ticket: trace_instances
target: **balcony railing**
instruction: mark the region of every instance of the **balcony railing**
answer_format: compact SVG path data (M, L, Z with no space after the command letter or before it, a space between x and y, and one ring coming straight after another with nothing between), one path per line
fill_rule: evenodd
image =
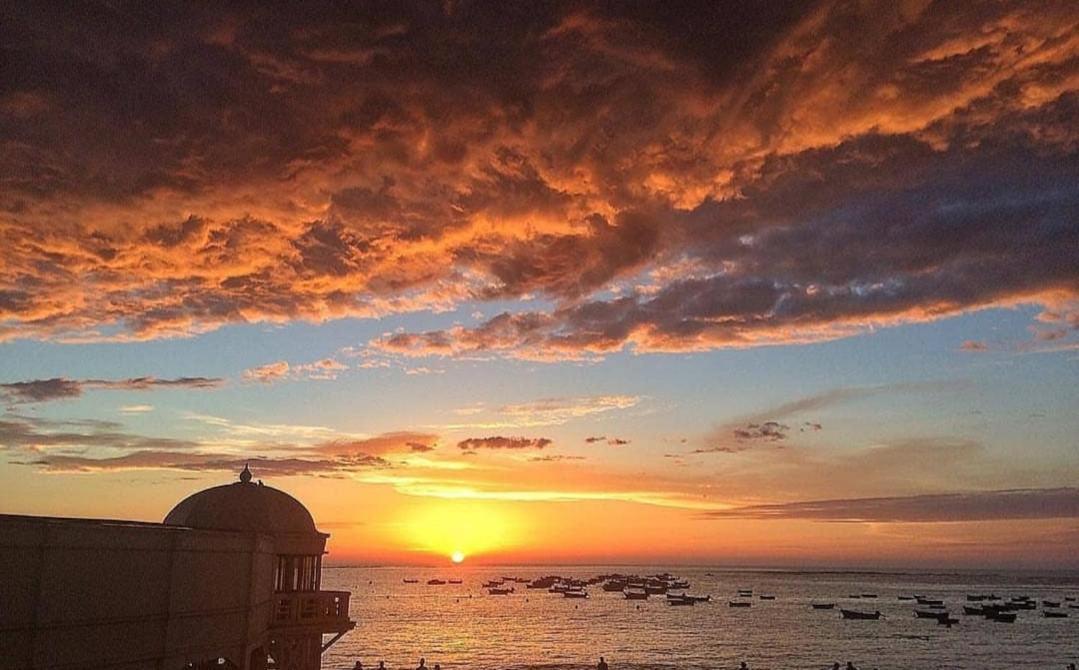
M350 629L355 625L349 618L349 605L350 593L346 591L309 591L307 592L283 592L274 594L273 607L271 618L271 627L307 626L317 626L327 632Z

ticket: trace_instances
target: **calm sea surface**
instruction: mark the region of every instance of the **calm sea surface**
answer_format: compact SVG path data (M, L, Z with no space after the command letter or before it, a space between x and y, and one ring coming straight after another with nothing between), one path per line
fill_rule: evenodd
M413 669L421 656L447 670L463 668L591 668L602 654L614 670L654 668L736 668L744 659L751 669L830 668L833 662L853 661L858 668L962 668L966 669L1065 668L1068 662L1079 662L1079 609L1065 609L1069 618L1043 618L1041 601L1079 598L1079 575L1052 576L743 571L700 568L596 567L400 568L326 568L322 588L352 590L352 615L359 625L325 654L323 668L351 668L356 659L373 669L383 659L390 670ZM691 582L691 594L711 594L712 602L689 607L671 607L662 596L634 602L594 586L587 600L568 599L519 584L513 596L489 596L482 583L503 576L536 577L551 574L582 578L613 572L648 574L668 571ZM1019 612L1015 624L1000 623L961 613L966 593L994 593L1001 596L1027 595L1039 601L1038 610ZM915 593L942 599L960 622L949 629L931 620L914 618L914 604L896 597ZM882 612L885 618L878 621L843 621L839 607ZM753 606L747 609L727 607L738 589L754 589ZM460 585L427 586L430 578L464 580ZM836 602L836 611L812 610L810 602ZM849 599L849 594L876 593L877 599ZM776 595L775 601L758 600L761 593ZM403 584L405 578L419 578L419 584Z

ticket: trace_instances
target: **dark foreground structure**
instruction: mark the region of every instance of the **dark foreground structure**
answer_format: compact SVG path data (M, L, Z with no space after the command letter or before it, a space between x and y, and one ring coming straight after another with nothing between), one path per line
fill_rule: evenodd
M160 524L119 521L0 515L0 669L61 668L192 670L211 668L314 670L321 667L321 653L356 625L349 617L349 591L321 591L321 564L328 535L318 531L309 512L300 502L279 490L253 482L246 466L238 482L201 491L180 502Z

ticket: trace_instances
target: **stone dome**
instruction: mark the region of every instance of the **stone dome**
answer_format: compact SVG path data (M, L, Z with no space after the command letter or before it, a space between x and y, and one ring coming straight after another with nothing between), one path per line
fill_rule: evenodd
M190 528L237 531L252 531L271 535L290 534L318 534L313 518L306 508L292 496L271 487L252 483L250 470L245 466L238 482L214 487L196 493L183 500L170 511L163 521L165 525L185 526Z

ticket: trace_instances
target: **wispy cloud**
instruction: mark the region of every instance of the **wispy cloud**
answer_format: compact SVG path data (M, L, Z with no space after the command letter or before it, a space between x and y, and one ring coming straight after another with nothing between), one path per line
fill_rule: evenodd
M797 519L839 522L926 523L980 521L1079 518L1079 488L1055 488L1051 489L1024 489L933 494L897 497L840 499L745 506L705 513L710 517L772 520Z
M124 405L119 408L119 412L126 414L139 414L151 412L154 410L154 406L149 404L139 404L135 405Z
M105 379L73 379L61 378L38 379L0 384L0 394L4 395L9 401L17 403L30 403L45 402L59 399L79 397L87 390L142 391L170 388L209 389L220 387L224 382L222 378L202 377L184 377L168 379L161 379L153 377L139 377L109 380Z
M334 380L343 371L347 370L348 366L331 357L327 357L309 363L295 364L282 360L248 369L243 372L243 377L248 380L267 384L288 379Z
M137 451L113 457L90 457L56 454L44 455L28 462L50 472L95 472L137 470L163 470L201 472L236 472L248 465L260 476L275 477L310 475L328 476L345 474L373 468L388 468L391 464L379 456L357 455L318 459L295 457L281 457L251 456L221 453L193 453L158 451Z
M594 396L547 398L528 402L503 405L491 411L493 418L476 420L466 423L449 424L441 427L447 430L501 430L560 425L575 420L609 412L627 409L637 406L642 400L641 396L627 395L598 395ZM480 406L457 409L455 413L464 416L482 415L487 411Z

